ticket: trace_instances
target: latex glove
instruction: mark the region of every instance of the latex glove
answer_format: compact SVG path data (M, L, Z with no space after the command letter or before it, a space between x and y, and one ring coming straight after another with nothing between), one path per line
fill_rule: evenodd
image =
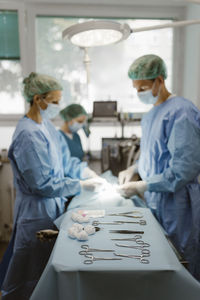
M125 170L121 171L118 176L118 180L120 185L124 184L130 181L133 176L133 175L137 173L137 165L134 165L130 167Z
M97 190L107 183L108 182L104 179L98 176L96 177L80 181L81 187L86 190L91 191L95 191Z
M88 167L85 167L82 172L81 174L81 178L85 179L89 178L93 178L98 176L97 173L92 170Z
M143 196L144 193L147 189L147 183L144 181L136 181L134 182L129 182L118 187L117 191L124 197L129 198L132 196L136 195Z

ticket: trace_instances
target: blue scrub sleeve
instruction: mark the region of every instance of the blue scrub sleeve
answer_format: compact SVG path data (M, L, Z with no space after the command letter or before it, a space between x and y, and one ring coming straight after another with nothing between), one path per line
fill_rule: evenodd
M171 158L169 162L169 167L164 170L163 173L155 175L149 178L145 178L148 186L148 190L154 192L174 192L178 190L196 178L200 172L200 129L195 125L193 121L189 120L186 116L181 116L175 120L171 132L168 142L168 149L171 155Z
M66 177L59 178L55 173L52 167L49 156L48 149L48 143L46 139L39 131L31 133L24 131L20 135L16 141L13 153L14 160L21 176L22 176L22 184L27 186L31 193L46 197L66 197L72 195L78 194L81 189L80 185L79 180Z
M83 170L88 166L87 163L88 162L82 162L79 158L75 157L72 157L70 153L69 147L66 141L62 135L63 134L59 134L60 141L63 158L63 164L65 176L71 175L69 176L72 178L84 179L82 176Z

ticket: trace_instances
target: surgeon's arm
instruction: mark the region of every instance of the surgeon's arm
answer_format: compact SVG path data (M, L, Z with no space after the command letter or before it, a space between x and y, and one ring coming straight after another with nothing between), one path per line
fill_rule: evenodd
M169 163L169 167L164 170L163 173L155 175L146 179L147 185L149 191L160 192L174 192L181 188L190 182L197 177L200 172L200 156L199 152L200 146L200 129L192 122L185 116L176 120L172 129L168 142L168 148L171 155L171 158Z
M74 195L80 192L81 188L79 180L68 177L61 177L60 174L56 174L52 166L49 158L48 147L48 143L44 136L39 132L35 132L31 134L27 132L22 132L16 143L13 153L15 163L20 174L21 178L20 183L26 187L31 193L40 195L46 197L57 197Z

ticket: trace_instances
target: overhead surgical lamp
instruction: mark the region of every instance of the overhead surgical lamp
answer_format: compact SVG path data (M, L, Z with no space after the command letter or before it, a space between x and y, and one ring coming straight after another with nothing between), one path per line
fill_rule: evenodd
M122 24L118 22L113 21L101 20L95 20L73 25L65 29L62 34L63 39L68 39L75 45L84 48L92 47L101 46L117 43L128 38L132 32L133 33L147 31L168 28L172 28L191 25L200 24L200 20L192 20L172 22L160 25L150 26L133 29L126 23Z
M98 20L94 21L90 21L73 25L65 29L62 34L64 38L68 39L77 46L82 47L90 47L107 45L111 44L116 43L123 40L128 38L131 33L131 29L128 24L121 24L114 21Z

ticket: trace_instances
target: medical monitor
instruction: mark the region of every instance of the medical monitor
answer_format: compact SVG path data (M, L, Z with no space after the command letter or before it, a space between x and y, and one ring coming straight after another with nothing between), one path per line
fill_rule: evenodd
M117 119L117 101L96 101L94 102L93 103L93 119L95 120L100 119L98 120L111 119Z

